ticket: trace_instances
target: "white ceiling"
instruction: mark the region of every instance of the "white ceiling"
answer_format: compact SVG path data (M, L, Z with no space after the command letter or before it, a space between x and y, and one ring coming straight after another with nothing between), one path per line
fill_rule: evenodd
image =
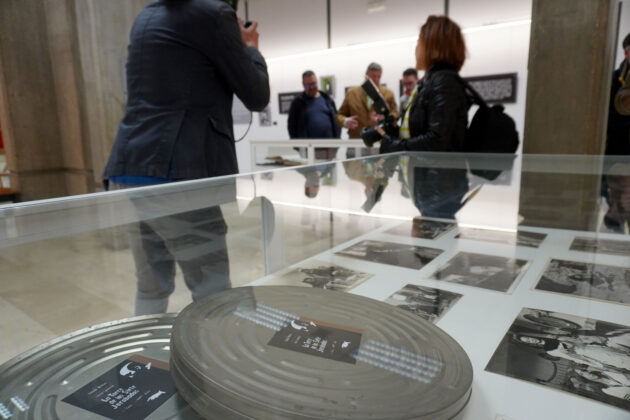
M429 14L442 14L444 10L444 0L331 0L331 47L338 47L362 43L417 36L419 28ZM248 0L249 19L259 21L260 49L269 58L324 49L328 47L326 0ZM532 0L449 0L450 16L464 28L476 27L489 24L531 18ZM381 11L370 13L370 8L375 5L381 6ZM244 15L245 1L241 0L239 15Z

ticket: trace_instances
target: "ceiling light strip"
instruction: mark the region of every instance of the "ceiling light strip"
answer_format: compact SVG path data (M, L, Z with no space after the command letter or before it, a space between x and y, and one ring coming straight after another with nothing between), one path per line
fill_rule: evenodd
M383 41L378 41L351 45L342 47L338 47L314 51L271 58L267 59L267 63L272 63L301 58L333 54L375 47L393 45L417 41L417 36L412 36ZM500 23L468 28L461 30L465 34L498 29L531 24L531 19L518 20Z

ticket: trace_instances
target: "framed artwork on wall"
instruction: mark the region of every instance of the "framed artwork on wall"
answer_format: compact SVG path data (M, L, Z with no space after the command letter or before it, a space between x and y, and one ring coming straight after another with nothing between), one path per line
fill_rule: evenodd
M291 104L294 98L301 94L302 90L297 92L287 92L278 94L279 112L281 114L288 114L290 109Z
M334 98L335 94L335 90L336 86L335 77L334 75L330 75L326 76L321 76L320 79L320 89L328 95L333 98Z
M501 74L482 76L468 77L462 78L465 80L477 91L486 102L490 104L501 103L516 103L517 85L517 73L507 73L505 74Z

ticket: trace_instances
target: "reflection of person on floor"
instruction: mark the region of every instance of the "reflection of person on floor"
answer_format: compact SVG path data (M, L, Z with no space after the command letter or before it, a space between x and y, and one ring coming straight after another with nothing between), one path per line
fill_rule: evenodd
M320 189L321 179L330 174L331 174L335 167L335 165L317 165L313 166L309 166L301 168L297 168L297 171L305 177L305 182L304 193L306 197L311 198L315 198L318 194Z
M464 197L469 190L469 184L466 169L450 168L441 168L429 159L419 156L400 157L401 172L407 172L407 184L413 200L414 204L422 216L449 219L455 219L455 215L464 205ZM457 166L458 162L462 167L466 167L463 158L453 156L447 164Z
M379 202L384 191L388 184L389 180L393 175L398 162L398 157L387 158L352 160L347 162L343 162L344 169L349 179L360 182L365 186L364 191L366 196L366 200L362 207L362 209L369 213L376 203Z

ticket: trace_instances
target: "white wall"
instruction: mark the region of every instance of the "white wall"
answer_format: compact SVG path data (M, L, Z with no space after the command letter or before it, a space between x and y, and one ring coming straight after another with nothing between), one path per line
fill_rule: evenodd
M248 2L249 20L260 22L258 30L260 35L259 46L266 58L281 56L298 53L305 51L313 51L327 48L326 0L257 0Z
M368 0L332 0L332 49L318 48L321 43L315 42L317 27L326 28L325 14L321 15L320 0L312 1L312 6L305 6L303 0L250 0L249 19L259 21L261 51L267 60L271 82L272 95L270 103L274 125L270 127L261 127L255 113L251 129L245 139L236 145L241 173L250 171L250 140L271 140L288 139L287 116L278 113L278 93L302 90L301 75L304 70L311 69L318 75L336 75L335 102L341 106L346 86L356 86L362 82L367 65L372 61L379 62L384 68L382 80L398 96L400 79L403 70L415 64L414 51L419 28L429 14L442 14L444 6L442 0L385 0L385 11L367 14ZM464 29L468 50L468 59L462 71L462 76L471 76L513 72L518 73L517 104L506 105L506 110L516 120L519 133L523 132L530 24L517 22L531 17L531 0L450 0L451 18L460 22ZM313 22L303 22L304 33L292 26L293 17L280 12L276 4L283 6L294 1L304 6L297 14L303 19L303 11L308 10ZM245 131L246 126L235 125L235 135L238 139ZM512 26L481 26L512 21ZM265 42L266 36L274 42ZM324 46L328 38L324 33ZM264 12L261 5L268 7ZM341 137L348 138L344 132Z

